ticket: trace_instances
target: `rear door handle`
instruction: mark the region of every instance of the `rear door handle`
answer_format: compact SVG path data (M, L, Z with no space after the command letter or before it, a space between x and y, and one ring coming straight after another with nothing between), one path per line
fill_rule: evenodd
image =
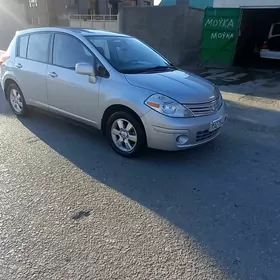
M16 67L20 69L23 67L20 63L14 65L16 66Z
M53 78L54 78L58 77L57 73L53 72L49 72L51 73L48 73L48 77L49 76Z

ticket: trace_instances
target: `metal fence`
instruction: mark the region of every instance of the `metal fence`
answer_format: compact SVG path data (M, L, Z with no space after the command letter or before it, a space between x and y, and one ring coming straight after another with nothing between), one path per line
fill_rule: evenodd
M90 28L95 29L104 30L114 32L118 32L119 28L118 15L98 15L78 14L72 14L74 15L69 15L69 25L72 27Z

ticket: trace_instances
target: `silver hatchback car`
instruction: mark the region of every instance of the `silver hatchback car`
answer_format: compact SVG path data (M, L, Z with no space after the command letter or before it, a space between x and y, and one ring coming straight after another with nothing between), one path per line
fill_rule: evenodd
M1 59L1 85L6 98L10 104L14 113L19 116L25 115L29 107L33 106L59 114L90 125L103 131L111 146L115 151L123 156L129 157L137 155L146 147L171 151L189 148L208 142L216 137L227 120L226 107L220 92L214 85L203 79L181 70L176 67L154 50L142 42L130 36L102 31L78 28L38 28L17 32L8 49Z

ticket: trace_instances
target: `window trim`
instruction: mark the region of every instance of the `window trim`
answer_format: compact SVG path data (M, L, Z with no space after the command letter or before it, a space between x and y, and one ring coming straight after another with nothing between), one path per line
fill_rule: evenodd
M92 50L89 49L80 39L75 36L74 36L71 34L63 32L54 32L53 35L51 42L50 53L50 57L49 64L51 65L72 71L75 71L75 69L70 68L59 65L53 63L54 51L55 36L57 35L61 35L68 36L73 38L82 44L85 49L92 55L95 62L95 70L97 74L96 60L98 59ZM107 78L107 80L110 76L110 74L106 67L104 66L102 62L100 62L105 69L107 73L107 75L106 76L102 75L96 75L102 78Z
M50 60L49 52L50 46L51 40L52 42L53 32L51 31L38 31L36 32L32 32L20 35L21 36L18 36L17 40L16 53L16 57L20 57L19 58L44 64L49 64ZM47 52L48 54L47 61L45 62L32 59L31 59L27 57L29 46L30 40L30 36L35 35L37 34L48 34L50 35L50 39L49 40ZM28 36L28 41L26 53L26 58L19 56L19 39L24 36Z
M173 65L170 61L155 49L143 41L134 37L129 36L109 35L87 35L85 37L89 43L95 47L95 45L91 42L89 38L92 37L100 37L105 38L103 37L117 38L121 37L122 38L128 38L135 39L139 41L146 46L152 50L158 55L166 62L171 65ZM113 65L104 55L103 57L110 66L119 73L124 74L124 73L119 70L121 69L118 69L114 66Z

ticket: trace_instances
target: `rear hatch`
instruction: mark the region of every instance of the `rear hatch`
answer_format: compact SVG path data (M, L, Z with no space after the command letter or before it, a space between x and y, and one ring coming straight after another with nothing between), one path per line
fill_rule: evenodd
M269 34L268 39L263 45L262 49L266 50L275 51L280 51L280 23L276 23L271 26Z
M272 25L269 33L268 39L269 39L275 36L280 36L280 23L276 23Z
M272 51L280 51L280 34L279 36L275 36L270 38L266 43L269 50Z

